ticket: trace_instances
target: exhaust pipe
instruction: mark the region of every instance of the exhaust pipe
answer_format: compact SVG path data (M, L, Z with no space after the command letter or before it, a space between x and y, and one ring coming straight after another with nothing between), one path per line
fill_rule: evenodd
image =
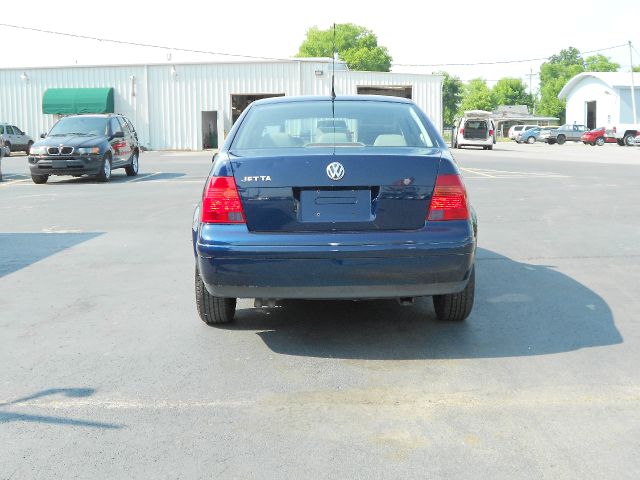
M402 306L411 306L414 304L415 300L415 298L413 297L402 297L397 299L399 304Z

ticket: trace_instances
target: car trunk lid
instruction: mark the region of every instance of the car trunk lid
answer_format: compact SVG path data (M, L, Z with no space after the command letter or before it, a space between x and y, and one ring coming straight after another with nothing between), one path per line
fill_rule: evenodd
M256 150L230 154L231 165L245 213L248 230L255 232L354 231L371 230L415 230L423 227L439 166L441 153L439 149L419 148L388 149L354 148L319 148L310 153L307 149L302 153L294 149L272 153Z

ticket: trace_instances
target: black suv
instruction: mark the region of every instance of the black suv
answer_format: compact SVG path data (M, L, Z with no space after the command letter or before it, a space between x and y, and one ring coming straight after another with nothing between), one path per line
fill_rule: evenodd
M125 116L118 114L97 114L93 115L72 115L61 118L46 135L42 135L40 140L31 146L28 160L33 182L37 184L46 183L50 175L94 175L98 181L105 182L110 179L112 169L124 168L128 176L134 176L138 174L140 152L137 134L131 122Z

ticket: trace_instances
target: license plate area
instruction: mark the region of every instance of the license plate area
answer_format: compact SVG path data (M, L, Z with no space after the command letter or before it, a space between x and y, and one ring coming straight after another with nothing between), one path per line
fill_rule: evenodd
M67 168L67 164L66 160L53 160L52 163L52 168L57 169L62 169Z
M300 189L299 194L299 221L305 223L364 222L372 221L374 219L371 206L372 202L371 188L360 188L316 189Z

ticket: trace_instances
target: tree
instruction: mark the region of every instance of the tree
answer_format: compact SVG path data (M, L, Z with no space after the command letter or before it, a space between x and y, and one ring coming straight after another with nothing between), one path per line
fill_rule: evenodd
M456 76L452 76L445 72L437 72L437 74L444 76L442 91L443 101L443 121L444 125L453 125L454 119L461 101L464 88L462 81Z
M371 31L361 26L348 23L335 25L335 49L341 59L345 61L350 69L357 70L389 72L392 59L386 47L379 46L377 42L377 36ZM306 38L299 47L296 57L333 57L334 47L334 31L333 27L326 30L320 30L314 26L307 31Z
M485 81L480 78L471 80L465 87L462 100L459 107L459 112L462 113L468 110L479 110L492 111L495 106L491 93Z
M600 54L598 54L591 56L587 57L584 61L585 71L594 72L614 72L619 71L620 65L616 63L611 61L610 58Z
M503 105L526 105L531 108L533 105L532 96L526 92L526 88L527 88L521 79L506 77L499 80L494 86L491 92L492 93L493 101L496 106Z
M633 69L634 72L640 72L640 66L634 66Z

